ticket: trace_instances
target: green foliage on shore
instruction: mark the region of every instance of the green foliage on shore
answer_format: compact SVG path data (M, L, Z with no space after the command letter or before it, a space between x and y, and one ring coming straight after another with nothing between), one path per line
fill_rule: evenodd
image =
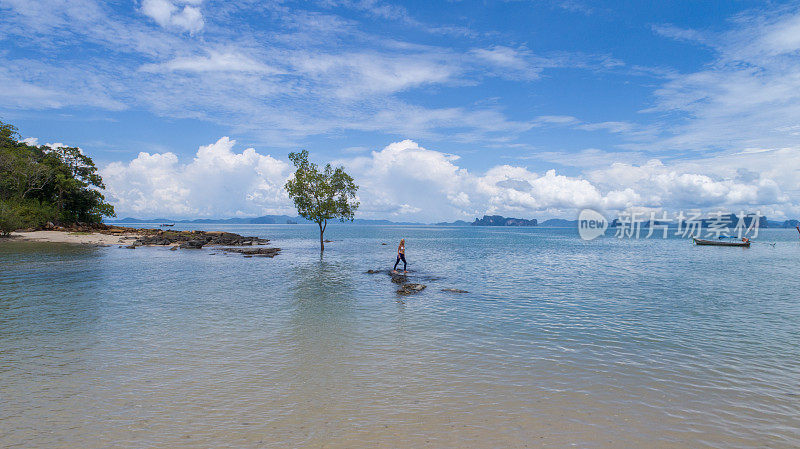
M114 209L99 191L105 187L94 163L91 158L81 153L80 149L72 147L51 148L47 146L33 146L21 141L14 126L0 122L0 234L6 235L14 230L22 228L39 228L50 222L62 225L69 225L77 223L99 223L104 216L115 216Z
M351 176L344 172L343 167L334 168L328 163L322 171L316 164L308 162L308 152L304 150L299 153L290 153L289 158L297 168L293 178L286 182L285 189L293 200L299 215L318 224L320 231L320 248L324 252L324 234L328 220L337 219L344 221L352 221L356 210L359 206L359 202L355 201L358 188Z

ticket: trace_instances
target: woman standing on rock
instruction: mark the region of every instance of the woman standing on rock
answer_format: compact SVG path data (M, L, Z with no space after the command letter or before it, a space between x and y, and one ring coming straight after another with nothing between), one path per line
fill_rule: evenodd
M393 273L397 273L397 266L402 259L404 266L403 271L405 275L407 273L406 269L407 265L405 257L405 240L401 239L398 249L396 262L393 269Z

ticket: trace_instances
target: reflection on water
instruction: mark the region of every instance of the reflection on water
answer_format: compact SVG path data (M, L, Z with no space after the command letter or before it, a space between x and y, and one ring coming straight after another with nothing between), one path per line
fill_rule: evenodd
M244 258L208 250L172 252L159 248L122 249L2 242L0 248L0 447L356 447L525 447L799 447L800 399L796 392L800 373L800 312L798 266L800 246L791 231L769 230L752 249L697 247L679 239L640 241L605 239L582 242L573 230L333 226L324 257L320 260L313 226L229 226L225 230L270 238L284 250L276 259ZM399 238L406 237L409 267L429 288L399 302L388 276L364 274L367 269L390 269ZM443 288L464 288L469 294L442 293Z

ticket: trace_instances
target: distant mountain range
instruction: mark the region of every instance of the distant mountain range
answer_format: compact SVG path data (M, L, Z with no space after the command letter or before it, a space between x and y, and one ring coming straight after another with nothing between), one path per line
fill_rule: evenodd
M129 223L133 224L140 223L164 223L203 224L311 224L312 222L303 218L298 216L278 215L266 215L261 217L243 218L215 219L207 219L177 220L165 218L140 219L129 217L111 220L107 220L108 223ZM394 222L387 220L355 219L352 224L369 225L420 225L423 223L409 222Z
M546 227L556 227L573 228L577 228L577 220L555 219L548 219L539 224L539 226Z
M299 216L277 215L266 215L262 217L218 219L190 219L178 220L165 218L140 219L129 217L111 220L107 220L108 223L133 224L151 223L168 224L176 223L189 224L309 224L314 223ZM481 219L476 219L471 223L461 220L453 222L446 222L434 223L439 226L537 226L537 219L529 220L496 216L485 216ZM388 220L356 219L351 223L359 225L428 225L420 222L396 222Z
M110 223L124 223L128 224L145 223L221 224L307 224L314 223L298 216L278 215L266 215L261 217L243 218L178 220L164 218L140 219L128 217L106 221ZM462 220L435 223L436 226L529 226L577 228L577 220L555 219L549 219L540 223L535 219L530 220L504 217L498 215L486 216L480 219L476 218L474 222L469 222ZM793 228L800 224L798 220L775 221L760 217L759 228ZM426 225L425 223L413 222L395 222L388 220L355 219L352 224L363 225ZM732 213L725 221L734 227L738 218ZM610 227L619 226L619 220L615 219L610 223ZM675 223L669 223L670 228L678 225ZM704 223L705 227L709 223Z
M471 223L461 220L457 220L453 222L443 222L435 223L436 226L469 226L470 224Z

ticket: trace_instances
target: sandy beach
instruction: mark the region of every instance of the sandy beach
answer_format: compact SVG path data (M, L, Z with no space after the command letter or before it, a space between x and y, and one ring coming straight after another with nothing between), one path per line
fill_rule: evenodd
M135 240L139 236L136 232L115 234L108 234L96 232L79 232L48 230L38 230L40 231L17 232L12 232L11 237L16 240L43 242L80 244L103 245L108 245L129 244Z
M198 249L208 246L223 247L225 252L242 254L246 257L273 257L280 252L280 248L270 247L264 247L270 240L252 236L250 237L228 232L214 231L184 231L141 228L132 228L103 225L92 227L84 227L12 232L10 241L20 241L111 246L117 245L131 249L143 246L150 246L169 247L173 249Z

